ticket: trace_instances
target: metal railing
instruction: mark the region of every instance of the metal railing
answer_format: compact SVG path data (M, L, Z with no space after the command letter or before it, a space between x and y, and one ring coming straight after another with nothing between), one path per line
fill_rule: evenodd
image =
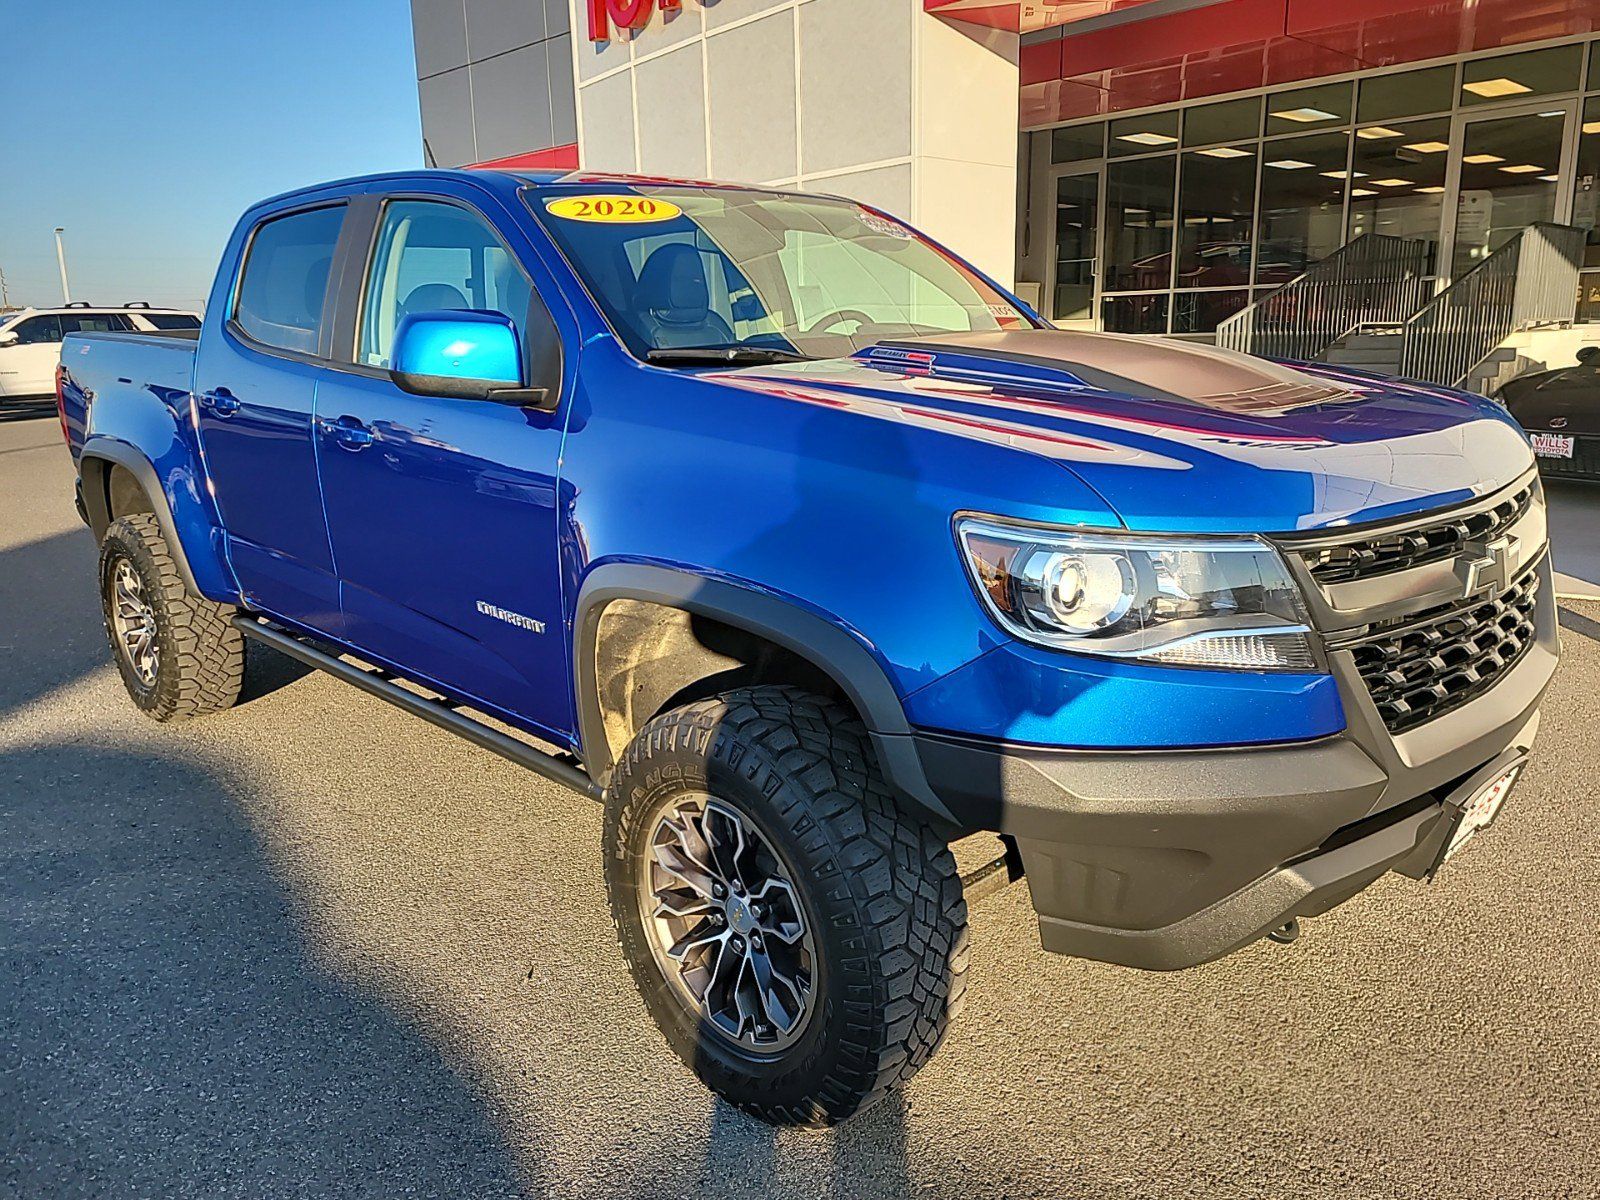
M1365 325L1399 325L1412 315L1425 298L1424 278L1431 258L1427 242L1379 234L1366 234L1354 239L1289 282L1218 324L1217 345L1269 358L1314 359L1355 328Z
M1433 298L1405 322L1402 335L1400 376L1445 386L1457 386L1512 334L1542 325L1571 324L1576 314L1580 270L1586 235L1584 229L1552 223L1537 223L1526 228Z

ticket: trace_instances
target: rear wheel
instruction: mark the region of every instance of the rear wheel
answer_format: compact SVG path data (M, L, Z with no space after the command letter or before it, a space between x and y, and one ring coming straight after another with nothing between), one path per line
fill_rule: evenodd
M125 687L136 705L155 720L168 721L212 714L235 704L243 681L245 654L243 635L230 622L235 609L190 594L154 515L140 513L119 518L110 525L101 543L100 583L107 634Z
M772 1123L816 1125L836 1122L868 1106L915 1073L936 1049L962 997L966 959L966 908L953 858L938 832L899 806L877 769L865 731L848 710L790 687L744 689L674 710L650 722L630 745L607 790L605 875L624 954L651 1013L675 1050L708 1086L732 1103Z

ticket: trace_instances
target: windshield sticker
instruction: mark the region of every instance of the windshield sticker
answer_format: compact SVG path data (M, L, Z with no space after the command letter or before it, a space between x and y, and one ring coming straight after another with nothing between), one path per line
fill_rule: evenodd
M858 209L857 214L862 223L875 232L880 234L905 240L910 240L913 236L909 230L895 222L878 214L865 209Z
M551 215L562 219L588 222L630 224L664 222L680 216L682 211L675 203L658 198L624 195L568 196L548 202L546 208Z

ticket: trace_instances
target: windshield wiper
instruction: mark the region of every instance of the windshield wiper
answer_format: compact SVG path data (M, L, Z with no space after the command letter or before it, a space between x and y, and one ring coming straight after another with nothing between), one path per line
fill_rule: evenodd
M748 345L731 346L677 347L651 349L645 353L646 360L653 363L752 365L786 362L812 361L810 356L777 348Z

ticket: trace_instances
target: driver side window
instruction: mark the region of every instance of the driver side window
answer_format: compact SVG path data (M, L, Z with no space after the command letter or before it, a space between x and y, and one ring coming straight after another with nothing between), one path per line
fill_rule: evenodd
M404 200L386 205L367 281L357 361L370 367L391 367L396 334L403 318L414 313L450 310L493 311L512 319L520 337L524 336L532 289L519 264L492 229L475 214L450 204Z

